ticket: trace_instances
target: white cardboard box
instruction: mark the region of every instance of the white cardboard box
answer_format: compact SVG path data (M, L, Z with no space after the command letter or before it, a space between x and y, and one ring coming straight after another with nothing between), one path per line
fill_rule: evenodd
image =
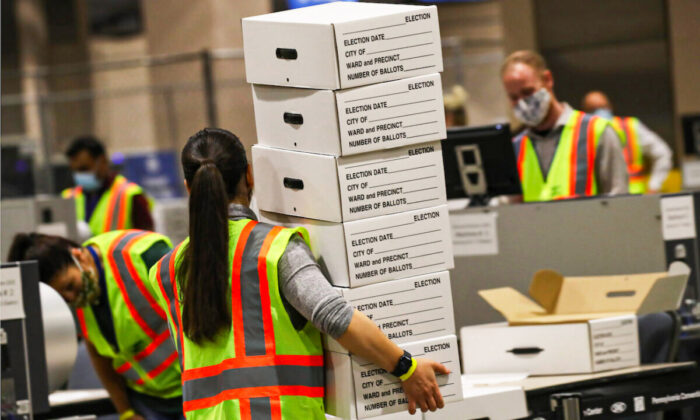
M524 391L521 387L509 386L497 386L475 387L468 386L463 375L462 379L463 393L464 400L446 404L444 408L433 412L428 412L423 415L424 420L472 420L476 419L505 420L524 418L529 415Z
M358 357L339 353L326 352L326 389L325 406L328 413L344 419L354 419L372 417L407 410L407 404L399 379L387 373L373 364L369 363ZM417 342L407 343L401 346L415 357L425 357L444 364L452 372L448 375L440 375L437 379L445 402L462 400L462 384L460 374L459 357L456 336L452 335Z
M246 74L248 83L295 87L303 87L323 89L338 89L372 84L443 71L437 10L436 6L418 6L339 2L251 17L242 19L242 26Z
M445 271L437 273L417 276L350 289L346 288L336 288L353 307L368 316L391 340L397 344L455 334L452 299L449 272ZM324 335L324 347L329 351L348 353L337 341L328 336Z
M464 372L468 374L482 373L525 372L534 375L545 375L591 373L639 365L640 361L637 319L634 314L611 318L604 318L577 323L533 325L525 326L510 326L506 323L500 323L463 327L460 332Z
M339 157L286 150L254 145L252 151L254 173L256 182L266 187L257 191L258 207L265 211L334 222L351 221L445 204L446 198L441 146L440 141L348 157Z
M355 287L424 274L448 270L454 266L447 205L344 223L333 223L295 217L260 211L261 221L288 227L304 226L308 231L314 255L334 286L345 287Z
M438 73L339 91L300 89L263 85L252 85L255 112L258 144L290 150L344 156L432 141L446 138L446 133L441 79Z

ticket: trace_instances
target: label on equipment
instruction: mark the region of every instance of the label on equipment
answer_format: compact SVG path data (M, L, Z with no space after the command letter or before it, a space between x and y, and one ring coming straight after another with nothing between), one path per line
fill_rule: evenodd
M444 272L419 276L351 289L337 288L356 310L360 311L375 322L378 327L395 343L403 343L454 334L453 309L449 273ZM332 339L328 339L327 349L331 351L347 353L345 349Z
M400 380L377 366L358 357L353 357L352 362L353 376L355 384L356 404L359 419L406 410L408 402L401 386ZM463 398L457 342L456 337L453 335L436 339L410 343L402 346L415 357L425 357L443 364L452 372L448 375L437 375L437 381L442 395L445 402L460 400Z
M444 139L446 135L441 79L439 73L417 77L343 91L337 93L337 103L342 151L343 155L355 154L375 150L399 147L405 145Z
M695 215L693 198L691 195L668 197L661 198L661 209L663 240L669 240L690 239L696 237Z
M497 220L497 213L466 214L454 214L450 217L452 234L453 247L455 255L462 256L474 256L497 255L499 251L496 218Z
M338 158L338 172L342 197L343 219L347 221L363 219L386 214L398 213L409 210L445 204L446 198L442 155L440 141L426 144L373 153L369 160L366 155Z
M22 319L26 317L23 306L23 302L21 278L20 266L13 266L0 269L0 320Z
M351 288L368 284L445 270L453 268L453 258L450 240L449 220L447 206L441 206L422 210L406 212L384 217L345 223L346 240Z
M441 72L442 66L441 46L439 34L437 10L434 6L423 8L389 17L382 17L334 24L335 28L341 87L348 87L364 85L381 81L402 79L422 74Z

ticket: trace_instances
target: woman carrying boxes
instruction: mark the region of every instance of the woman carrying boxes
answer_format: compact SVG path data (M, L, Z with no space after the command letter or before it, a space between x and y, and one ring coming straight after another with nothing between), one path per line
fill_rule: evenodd
M158 301L167 314L182 369L184 411L188 418L267 419L324 419L324 360L320 332L329 334L348 350L399 377L412 413L442 408L444 404L435 375L450 373L442 364L425 359L416 359L393 343L368 318L352 308L329 284L310 252L307 231L302 228L284 228L258 222L249 207L254 180L243 146L235 135L223 129L205 129L191 136L182 152L182 164L190 199L190 236L162 259L151 272L151 281L159 292Z

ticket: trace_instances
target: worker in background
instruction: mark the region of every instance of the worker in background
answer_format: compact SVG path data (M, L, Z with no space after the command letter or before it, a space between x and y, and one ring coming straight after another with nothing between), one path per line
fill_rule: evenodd
M609 98L601 91L592 91L586 94L582 102L582 109L587 112L610 120L621 138L624 155L627 163L629 178L629 192L633 194L641 194L647 192L654 193L660 191L662 185L672 167L672 152L667 143L645 125L638 118L613 116L613 108ZM645 168L645 162L649 162L649 168ZM649 174L648 182L644 177Z
M86 239L104 232L122 229L134 229L153 230L154 226L150 211L150 203L140 186L129 181L124 177L111 171L104 146L99 140L92 136L84 136L74 140L66 152L73 175L76 187L62 191L63 198L74 198L80 236Z
M467 126L467 121L466 104L469 96L465 89L460 85L454 85L449 91L443 95L444 103L445 117L446 127Z
M121 420L171 420L182 419L182 397L181 378L175 349L171 340L165 313L155 302L155 293L148 279L148 270L172 248L170 240L162 235L141 230L111 231L90 239L82 247L66 238L39 234L16 234L8 255L8 261L38 260L40 279L55 289L75 310L92 364L104 387L108 392Z
M628 192L628 174L618 135L607 120L572 109L568 104L559 101L554 92L554 79L542 56L532 51L518 51L506 58L501 70L502 81L516 118L527 128L513 139L523 193L523 201L545 201L603 194L623 194Z
M356 310L332 288L310 252L308 234L304 228L286 228L259 223L249 207L253 186L253 178L243 145L235 135L225 130L210 128L194 134L184 147L181 158L186 187L189 192L190 236L167 255L151 271L151 280L160 293L158 299L163 310L167 312L183 371L184 412L188 419L324 419L324 362L320 331L329 335L355 355L372 362L394 375L402 383L411 413L442 408L444 403L434 375L450 373L442 364L425 359L415 359L389 340L372 321Z

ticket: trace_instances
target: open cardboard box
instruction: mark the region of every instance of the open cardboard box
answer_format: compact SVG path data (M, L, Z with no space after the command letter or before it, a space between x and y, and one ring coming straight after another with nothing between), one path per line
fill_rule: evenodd
M529 289L531 299L512 288L507 287L479 291L479 295L504 316L510 325L532 325L583 322L591 320L631 314L641 315L678 309L687 284L690 268L682 262L673 262L667 272L605 276L565 277L553 270L540 270L534 276Z
M529 292L532 300L509 287L478 292L489 304L504 315L508 322L465 327L460 330L464 370L468 374L483 373L524 372L535 375L573 374L597 372L634 366L640 364L637 316L677 309L682 299L690 270L684 263L673 263L666 273L657 273L611 276L585 277L565 277L551 270L544 270L535 274Z

